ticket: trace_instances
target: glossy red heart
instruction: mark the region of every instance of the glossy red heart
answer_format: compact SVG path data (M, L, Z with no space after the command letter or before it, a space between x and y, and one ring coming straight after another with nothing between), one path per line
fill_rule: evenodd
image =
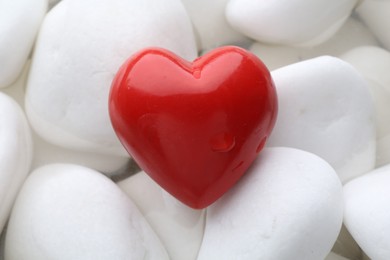
M239 47L220 47L191 63L164 49L149 48L134 55L122 66L114 79L110 94L109 109L112 124L121 142L132 157L146 173L168 192L187 205L194 208L205 208L220 197L239 180L251 164L264 145L275 123L277 111L277 99L275 89L269 72L262 62L254 55Z

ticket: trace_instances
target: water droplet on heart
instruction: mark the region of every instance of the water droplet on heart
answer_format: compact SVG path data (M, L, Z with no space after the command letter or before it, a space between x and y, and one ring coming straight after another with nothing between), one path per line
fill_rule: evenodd
M260 142L258 146L257 145L256 153L259 153L263 148L265 144L267 137L264 137Z
M231 150L232 150L235 145L235 137L231 134L226 132L222 132L212 137L209 142L212 150L216 152L227 152Z
M193 74L194 78L199 79L200 79L201 75L201 70L199 69L195 69L193 72Z

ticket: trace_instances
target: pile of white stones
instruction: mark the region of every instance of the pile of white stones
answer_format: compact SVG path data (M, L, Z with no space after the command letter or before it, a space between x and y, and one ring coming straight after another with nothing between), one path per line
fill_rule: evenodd
M390 259L390 0L264 0L70 0L57 1L37 0L0 0L0 229L2 233L0 259L185 259L191 260L236 259L245 260ZM215 47L234 44L247 48L259 56L272 71L279 98L279 117L267 147L242 180L218 201L205 210L193 210L183 205L160 188L143 172L136 173L132 162L116 138L109 121L107 103L111 82L121 63L137 50L151 46L164 47L189 60Z

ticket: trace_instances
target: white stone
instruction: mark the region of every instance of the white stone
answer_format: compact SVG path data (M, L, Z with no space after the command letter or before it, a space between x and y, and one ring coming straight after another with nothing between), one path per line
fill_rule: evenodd
M0 88L8 86L16 80L22 71L30 53L40 26L42 20L46 12L48 3L47 0L0 0L0 83Z
M171 260L193 260L197 259L197 255L202 241L204 228L204 216L205 210L195 210L188 207L177 200L159 186L144 172L141 172L118 183L119 187L130 196L160 238L162 242L165 246Z
M29 259L33 260L58 259L92 259L168 259L166 252L157 236L132 201L111 181L96 171L81 166L66 164L53 164L35 170L26 181L18 197L12 212L7 232L5 253L7 259Z
M242 0L230 0L226 9L226 16L232 27L244 34L258 41L278 44L297 45L316 45L328 39L340 28L350 15L358 0L319 0L315 1L297 0L272 0L264 1Z
M378 0L364 0L360 6L356 10L360 17L367 25L377 37L382 44L389 50L390 50L390 1Z
M320 45L308 47L297 47L282 45L274 45L257 42L250 47L250 51L254 52L267 66L271 70L273 70L288 65L304 60L324 55L338 56L349 50L359 46L372 45L377 45L378 43L370 30L360 21L351 17L345 23L333 37Z
M199 38L199 42L198 46L200 50L208 50L223 45L244 43L249 41L249 39L240 33L234 30L228 23L225 16L225 8L229 0L213 0L211 4L209 0L181 0L186 8L191 19L194 25L194 28Z
M321 157L330 163L336 171L343 182L360 175L373 169L375 164L375 123L374 108L367 84L364 79L351 65L337 58L324 56L284 67L272 72L278 95L279 107L277 122L268 142L268 146L284 146L293 147L311 152Z
M4 226L4 225L7 220L16 196L28 173L30 168L32 157L32 143L30 129L23 113L21 109L15 101L7 95L0 93L0 206L0 233Z
M221 259L235 259L246 260L259 259L276 260L280 259L303 260L324 259L329 252L338 235L342 222L342 187L340 181L335 172L329 164L320 158L307 152L289 148L266 148L259 156L249 170L236 185L215 203L208 208L207 213L205 233L198 260Z
M390 164L371 172L365 175L355 179L348 183L344 187L344 196L345 208L344 221L347 228L363 250L371 259L380 260L386 260L390 259L390 206L389 202L390 198L390 191L389 187L390 179Z
M304 59L313 58L323 55L338 56L349 50L360 46L371 45L379 45L378 41L369 28L362 22L354 17L350 17L344 24L335 34L332 38L319 45L311 47L301 48L304 50L302 54Z
M120 65L133 53L143 48L153 46L165 47L190 60L196 57L197 50L190 20L180 0L146 0L142 1L134 0L63 0L47 14L43 23L37 43L29 77L26 96L26 111L29 119L36 132L46 140L55 144L69 148L99 153L127 155L112 129L108 113L108 95L112 80Z
M59 163L65 163L81 165L101 172L108 176L112 176L126 167L129 162L130 158L125 156L121 156L88 152L74 150L58 146L47 142L35 133L33 133L34 147L34 156L32 164L32 170L48 164Z
M371 93L374 99L376 114L376 134L377 148L376 167L381 166L390 162L390 75L389 71L390 65L390 52L378 47L366 46L351 50L339 57L353 65L366 79L369 84Z
M44 140L33 131L32 132L33 141L34 145L33 158L31 169L35 169L46 164L57 163L67 163L76 164L88 167L104 173L109 176L113 175L124 168L129 161L129 156L119 156L72 150L49 143ZM12 84L8 87L0 90L10 96L17 101L20 106L24 107L25 89L30 62L28 61L20 77Z

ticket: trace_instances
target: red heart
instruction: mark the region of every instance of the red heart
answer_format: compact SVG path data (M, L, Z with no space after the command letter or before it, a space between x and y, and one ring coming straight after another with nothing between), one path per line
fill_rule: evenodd
M111 120L117 135L128 152L144 171L162 187L182 202L193 208L205 208L220 197L239 180L251 164L264 145L275 123L277 110L277 99L275 89L269 72L262 62L254 55L238 47L222 47L211 52L191 63L164 49L150 48L137 53L124 63L114 79L110 94L109 109Z

